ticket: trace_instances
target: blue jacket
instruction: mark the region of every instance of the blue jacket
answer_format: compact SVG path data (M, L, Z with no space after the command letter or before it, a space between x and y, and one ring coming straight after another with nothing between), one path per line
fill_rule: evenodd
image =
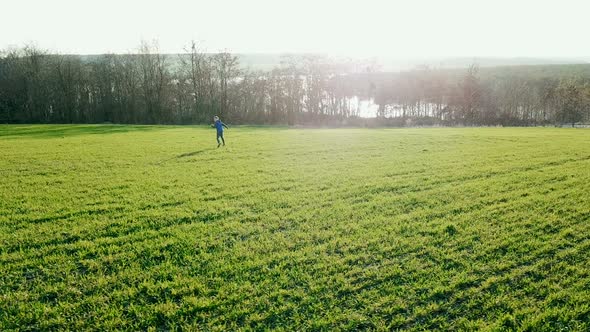
M218 133L223 133L223 127L228 128L221 120L217 120L214 125L217 130Z

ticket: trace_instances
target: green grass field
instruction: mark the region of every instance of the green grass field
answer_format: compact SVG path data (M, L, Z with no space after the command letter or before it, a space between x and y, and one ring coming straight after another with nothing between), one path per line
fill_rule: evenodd
M347 329L589 331L590 323L590 130L539 128L344 129L231 128L226 134L228 146L216 150L214 129L194 127L102 126L0 126L0 330L113 330L228 330L247 329L318 330Z

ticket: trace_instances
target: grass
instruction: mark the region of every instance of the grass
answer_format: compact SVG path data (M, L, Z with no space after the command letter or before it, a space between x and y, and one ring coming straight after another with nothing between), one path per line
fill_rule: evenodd
M403 330L590 330L590 131L579 129L519 128L427 129L338 129L232 128L226 134L228 146L216 150L214 129L195 127L105 126L0 126L0 330L149 330L228 330L247 329L318 330L348 329Z

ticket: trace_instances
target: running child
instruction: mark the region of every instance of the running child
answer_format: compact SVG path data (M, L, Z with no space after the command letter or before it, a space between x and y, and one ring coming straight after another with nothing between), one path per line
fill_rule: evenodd
M218 147L217 145L218 149L223 142L223 146L225 146L225 143L223 135L223 131L224 131L223 127L229 129L227 125L222 122L218 116L214 116L214 124L211 125L211 127L215 127L217 131L217 137ZM220 141L221 138L221 143Z

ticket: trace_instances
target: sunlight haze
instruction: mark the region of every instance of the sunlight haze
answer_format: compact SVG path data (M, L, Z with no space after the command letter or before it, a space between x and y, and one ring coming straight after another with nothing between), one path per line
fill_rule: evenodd
M49 50L67 53L91 54L108 52L123 53L134 50L140 40L159 40L161 52L172 53L181 52L191 39L200 41L207 50L213 52L226 49L237 53L273 53L312 52L349 55L436 56L497 56L578 57L590 55L590 45L584 41L589 24L586 18L589 7L584 1L468 1L464 0L444 1L276 1L264 0L242 1L113 1L40 1L25 0L7 2L2 6L6 14L0 22L0 49L32 42Z

